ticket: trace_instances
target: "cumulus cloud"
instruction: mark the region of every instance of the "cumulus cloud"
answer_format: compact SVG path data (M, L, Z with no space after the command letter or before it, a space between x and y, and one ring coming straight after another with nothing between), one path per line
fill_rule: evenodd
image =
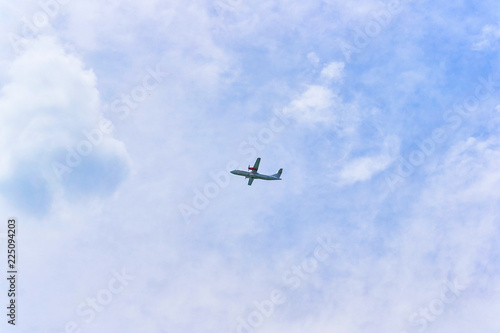
M96 78L91 70L87 70L79 59L65 51L63 47L53 38L42 37L33 41L26 51L12 62L10 69L10 81L2 87L0 101L1 117L0 146L3 153L0 157L0 189L5 196L33 213L48 212L55 192L70 189L73 194L96 195L112 192L127 173L128 165L128 158L123 144L113 138L108 122L105 127L100 108L99 94L96 88Z

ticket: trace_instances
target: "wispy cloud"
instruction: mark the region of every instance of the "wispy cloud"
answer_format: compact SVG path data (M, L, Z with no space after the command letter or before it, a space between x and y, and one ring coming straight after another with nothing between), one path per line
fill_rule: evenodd
M490 50L497 47L500 39L500 25L494 25L488 24L483 27L479 36L477 36L472 46L474 50Z

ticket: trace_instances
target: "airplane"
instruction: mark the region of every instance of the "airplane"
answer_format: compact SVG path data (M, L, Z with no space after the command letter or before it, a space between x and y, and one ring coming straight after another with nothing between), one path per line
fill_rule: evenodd
M235 170L229 171L233 174L241 176L244 176L249 179L248 181L248 185L251 186L253 182L254 179L271 180L281 180L280 176L281 176L283 169L281 168L276 174L272 175L266 175L260 174L257 172L258 170L261 158L259 157L256 161L253 167L248 166L248 171Z

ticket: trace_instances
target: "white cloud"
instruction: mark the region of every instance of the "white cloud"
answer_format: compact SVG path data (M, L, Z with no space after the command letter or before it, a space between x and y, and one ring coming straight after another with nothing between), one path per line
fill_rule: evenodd
M371 137L378 139L370 142L371 151L367 151L367 143L361 144L363 134L359 129L364 125L377 128L377 118L381 111L377 108L372 108L361 113L357 105L360 99L345 103L340 93L334 92L339 90L339 84L344 75L345 63L333 61L324 66L317 80L323 83L308 86L306 90L282 110L284 114L294 119L301 125L309 126L320 125L319 130L330 136L328 147L324 147L328 151L322 151L325 156L323 165L327 166L330 172L324 177L337 185L346 185L355 183L359 181L365 181L388 167L394 159L395 152L399 150L399 140L394 136L382 136L379 128ZM356 156L356 151L364 152ZM336 134L333 142L332 133Z
M310 124L319 123L330 123L334 121L335 117L333 112L333 108L340 103L339 98L330 89L317 85L311 85L296 99L291 102L290 105L283 109L284 114L292 117L301 122Z
M338 174L338 183L341 185L346 185L358 182L359 181L365 181L369 179L373 176L386 169L393 162L398 151L400 143L398 138L394 136L388 136L380 146L378 154L374 154L367 156L355 157L349 160L344 164L342 166Z
M330 64L323 68L321 72L321 76L328 79L336 81L338 81L343 78L345 63L343 62L331 62Z
M100 122L103 118L100 109L99 93L96 88L96 78L91 70L86 70L80 60L64 51L55 39L47 37L32 40L29 48L10 65L10 81L2 88L0 100L1 117L0 146L3 153L0 157L0 186L5 196L38 212L44 212L49 209L54 193L61 189L70 189L74 194L96 195L112 192L127 172L128 158L123 144L113 138L112 134L101 132ZM81 162L75 167L64 168L62 184L59 180L53 168L54 162L67 166L68 149L77 151L82 144ZM90 142L84 133L94 131L94 145Z
M266 332L286 331L299 332L312 327L318 332L328 332L333 327L351 332L380 332L414 332L425 324L427 332L457 332L457 323L475 322L484 331L493 331L498 326L495 321L485 320L484 311L474 311L472 304L478 306L483 303L486 311L500 306L498 295L494 290L498 285L497 273L485 273L486 270L495 270L490 263L492 253L498 254L499 249L496 241L499 233L497 204L500 192L496 190L500 184L500 174L497 167L500 160L498 139L477 140L471 138L455 145L451 151L444 156L434 173L422 182L424 187L405 189L382 200L382 206L390 205L391 210L400 210L400 214L392 215L395 221L386 221L386 215L375 220L376 209L365 209L366 220L356 219L351 226L362 229L334 242L340 246L339 256L318 264L318 270L310 274L301 288L287 294L290 298L281 310L287 314L272 319L271 328L264 328ZM356 199L361 202L357 209L363 210L366 198L362 195ZM369 192L372 197L384 197L382 193ZM450 301L442 301L444 292ZM398 202L402 200L402 206L398 209ZM411 201L403 200L408 195ZM451 286L460 286L456 291ZM430 317L425 315L429 308Z
M331 62L322 69L319 79L327 79L320 84L312 84L307 86L306 90L293 100L291 101L289 105L283 108L283 113L295 119L300 123L308 125L321 124L334 127L340 133L352 133L358 121L358 113L355 105L349 103L345 103L340 95L333 90L330 86L331 81L338 83L343 76L343 72L345 64L342 62Z
M393 160L390 156L384 155L379 156L365 157L356 158L350 161L345 165L341 171L339 176L342 183L350 184L359 181L364 181L368 179L373 175L387 168Z
M339 30L362 26L386 4L371 1L331 3L339 21L316 2L240 3L240 7L220 14L227 33L213 33L214 22L204 6L183 3L152 1L144 3L69 3L54 22L55 33L77 50L69 53L52 39L40 39L26 56L0 64L11 72L0 95L0 171L1 190L18 202L50 205L50 197L74 193L75 197L113 191L127 167L125 146L110 135L59 185L49 164L54 160L65 161L66 145L74 148L84 137L81 130L91 130L101 118L99 92L118 96L141 82L143 67L161 62L168 75L153 95L122 122L116 122L116 136L126 142L137 172L109 198L75 202L55 201L53 212L45 217L23 217L24 276L22 286L27 293L45 301L46 307L25 299L20 331L63 331L67 320L76 320L83 331L163 332L236 331L237 316L247 317L274 288L286 289L288 299L256 332L344 331L353 332L413 332L407 317L443 293L442 284L450 274L480 276L455 303L448 305L442 315L429 325L427 332L456 332L476 322L476 331L497 331L492 317L500 304L491 290L498 290L498 271L494 271L498 236L498 141L472 139L447 154L437 170L434 162L422 167L427 175L389 195L378 187L384 180L373 177L389 163L400 147L388 134L396 133L408 142L442 113L414 102L423 98L412 85L407 94L400 94L398 76L426 85L431 81L414 66L414 61L436 62L412 51L427 45L408 38L413 26L430 22L424 7L425 22L411 11L387 40L382 37L349 67L356 80L344 80L340 63L329 63L291 99L288 92L304 77L303 67L314 67L302 55L314 49L319 56L308 56L312 64L334 50ZM259 152L263 156L262 172L284 166L284 181L255 183L249 188L242 179L233 177L187 227L176 209L184 196L190 203L195 191L212 182L211 170L223 170L227 160L241 157L236 149L240 140L260 131L256 120L275 105L285 105L290 117L296 119ZM323 262L293 291L280 283L283 273L313 251L317 235L332 235L340 254ZM110 270L124 267L137 278L89 323L75 312L77 306L107 286ZM231 62L241 56L251 58L251 66L242 62L234 84L222 94L213 93ZM270 79L262 77L256 68L278 59L281 66ZM434 90L432 99L455 94L443 85ZM93 67L96 74L72 54L78 53ZM374 67L372 86L362 78ZM409 119L418 110L425 119ZM403 60L390 53L405 51ZM401 47L387 43L405 40ZM267 94L254 94L257 86ZM57 312L59 320L48 320ZM338 184L358 184L339 188Z

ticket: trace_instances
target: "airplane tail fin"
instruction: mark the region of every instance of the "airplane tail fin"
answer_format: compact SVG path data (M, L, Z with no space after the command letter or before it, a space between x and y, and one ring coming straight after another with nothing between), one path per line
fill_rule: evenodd
M280 178L283 170L282 168L280 169L279 170L274 176L278 176L276 177Z

